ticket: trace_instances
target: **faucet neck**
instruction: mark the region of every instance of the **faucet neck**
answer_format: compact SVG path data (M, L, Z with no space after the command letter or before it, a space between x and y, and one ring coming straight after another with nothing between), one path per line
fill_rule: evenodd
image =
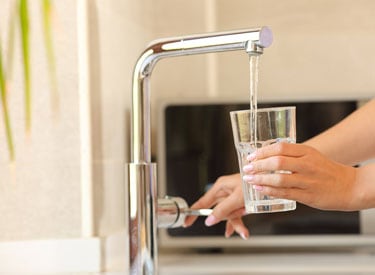
M266 27L252 29L214 33L161 39L153 41L141 55L136 64L133 77L132 106L132 130L131 145L132 143L131 161L135 163L151 163L151 153L150 108L150 96L149 81L153 68L159 59L168 57L219 52L239 50L243 50L252 55L263 54L263 48L270 46L273 39L271 30Z

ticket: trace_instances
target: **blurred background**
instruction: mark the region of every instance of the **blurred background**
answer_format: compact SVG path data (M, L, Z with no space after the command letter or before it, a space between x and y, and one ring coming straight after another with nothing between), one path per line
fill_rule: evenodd
M110 254L115 250L116 236L124 236L126 225L126 209L124 179L124 164L129 161L129 116L131 101L132 72L137 59L150 41L163 37L264 26L270 27L274 35L274 41L261 58L260 65L258 99L269 101L354 100L365 101L373 96L375 88L375 2L371 0L232 0L190 0L111 0L53 1L52 27L59 95L58 111L51 109L48 75L48 61L45 54L40 1L29 1L30 33L30 62L32 97L32 124L30 133L25 133L25 121L21 47L15 46L13 75L8 92L8 102L15 147L15 161L9 161L4 125L0 122L0 255L9 260L0 262L0 272L23 270L30 266L43 270L47 267L35 259L22 267L11 264L19 250L11 250L8 245L31 247L22 252L27 257L36 247L45 248L47 239L52 252L62 247L77 253L89 253L87 264L71 259L73 267L69 268L61 264L61 270L79 270L94 271L123 265L123 258ZM160 61L152 76L153 137L157 135L157 109L161 100L168 98L227 98L243 100L248 98L249 68L247 55L238 51L210 55L182 57ZM0 0L0 42L6 46L12 7L16 1ZM33 253L37 258L47 254L51 257L64 257L62 252L49 253L42 249L41 254ZM9 56L9 47L2 46L4 57ZM21 43L17 32L14 43ZM157 146L153 139L154 151Z

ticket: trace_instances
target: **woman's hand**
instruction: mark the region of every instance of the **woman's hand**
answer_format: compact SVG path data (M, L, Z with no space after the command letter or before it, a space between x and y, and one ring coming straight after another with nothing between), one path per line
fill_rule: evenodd
M269 196L294 200L318 209L331 210L352 211L367 208L375 207L375 187L373 183L375 179L375 165L368 165L357 169L334 161L328 158L315 149L307 145L299 144L277 143L259 149L248 157L249 163L244 168L245 174L243 179L253 184L253 188ZM206 219L205 224L211 226L222 220L228 220L225 234L228 237L235 232L245 239L249 236L249 231L244 225L241 218L245 213L240 174L220 177L212 188L195 203L191 208L209 208L214 206L212 215ZM185 226L189 226L194 223L197 217L188 217L185 221Z
M357 195L361 196L361 191L356 185L356 169L350 166L346 166L328 159L312 147L300 144L276 143L259 149L248 157L250 163L244 166L245 173L244 180L252 184L254 189L258 190L266 195L294 200L316 208L328 210L343 210L347 211L354 210L361 208ZM290 171L277 173L273 171Z
M206 208L210 208L214 206L212 214L205 221L206 226L211 226L223 220L227 220L225 235L227 237L231 236L236 231L243 239L247 239L249 235L249 231L244 225L241 218L245 213L240 174L234 174L232 175L220 177L210 189L196 202L190 207L193 209ZM194 216L186 217L185 223L185 227L192 225L196 219Z

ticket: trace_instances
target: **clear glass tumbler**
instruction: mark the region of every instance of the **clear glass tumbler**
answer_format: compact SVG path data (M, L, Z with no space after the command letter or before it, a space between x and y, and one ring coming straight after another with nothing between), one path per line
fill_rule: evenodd
M242 167L248 163L246 157L257 149L277 142L296 143L296 119L295 112L296 110L294 106L288 107L279 107L256 109L256 123L251 123L252 111L248 110L234 111L230 112L234 141L237 152L239 165L241 176L245 175ZM251 183L243 181L242 183L246 213L257 213L276 212L293 210L297 207L295 201L263 195L261 192L254 189ZM288 171L270 171L270 173L291 173ZM256 136L251 137L256 126Z

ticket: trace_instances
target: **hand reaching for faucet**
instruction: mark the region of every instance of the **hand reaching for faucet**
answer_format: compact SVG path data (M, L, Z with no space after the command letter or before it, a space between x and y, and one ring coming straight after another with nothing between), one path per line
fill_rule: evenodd
M212 214L206 219L205 223L207 226L211 226L223 220L226 220L226 227L225 236L229 237L236 231L243 239L247 239L250 233L243 223L241 218L245 213L240 174L232 174L234 175L222 176L216 181L212 188L207 191L200 199L191 206L192 209L206 208L210 208L214 206ZM197 218L193 216L188 216L185 221L185 227L192 225Z

